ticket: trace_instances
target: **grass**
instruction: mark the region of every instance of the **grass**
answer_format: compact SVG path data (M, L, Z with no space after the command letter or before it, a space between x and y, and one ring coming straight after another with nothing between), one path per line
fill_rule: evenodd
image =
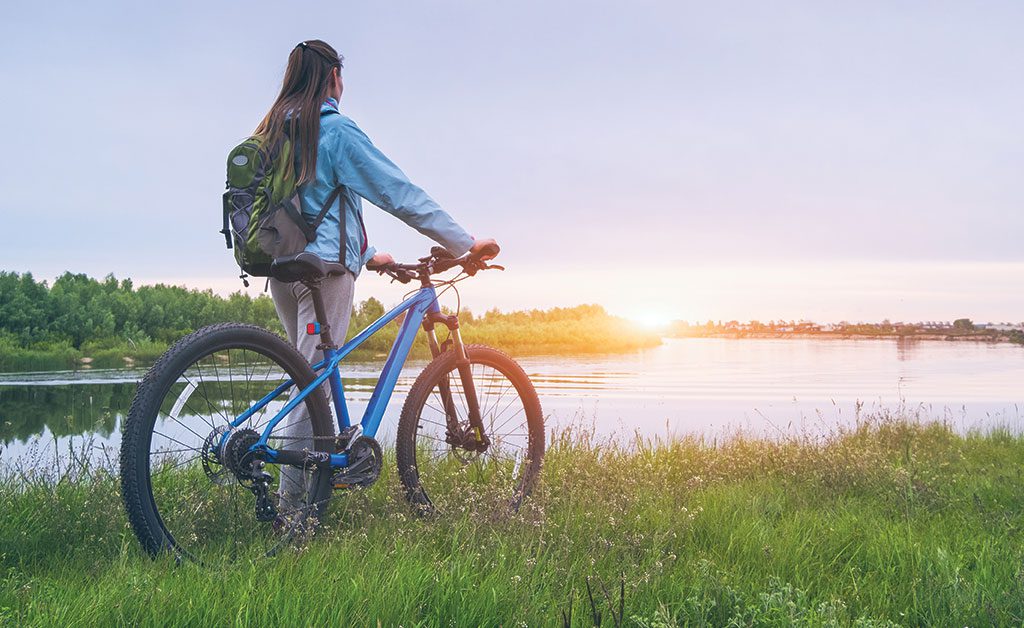
M1000 430L959 435L944 425L883 416L821 438L806 436L770 441L738 434L712 441L692 438L601 440L581 430L552 435L540 490L514 518L496 519L485 509L468 509L425 521L413 517L400 500L393 468L370 490L348 495L335 504L324 530L305 546L269 561L211 569L146 558L128 529L114 476L82 463L63 466L57 474L23 471L0 480L0 622L21 625L207 624L272 625L630 625L1020 625L1024 620L1024 437Z

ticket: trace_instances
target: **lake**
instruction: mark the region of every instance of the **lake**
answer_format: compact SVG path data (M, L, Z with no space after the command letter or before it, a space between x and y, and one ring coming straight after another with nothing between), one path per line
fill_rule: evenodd
M519 360L537 387L549 428L581 426L604 436L687 434L718 435L739 429L761 435L824 434L872 413L900 411L922 418L944 419L960 431L1005 426L1019 433L1024 425L1024 347L1003 343L875 340L755 339L666 339L660 347L623 355L525 357ZM71 447L116 455L121 423L144 370L94 370L0 375L0 466L61 456ZM350 413L359 418L373 388L380 365L359 363L343 370ZM424 363L411 361L403 372L378 438L391 445L402 400Z

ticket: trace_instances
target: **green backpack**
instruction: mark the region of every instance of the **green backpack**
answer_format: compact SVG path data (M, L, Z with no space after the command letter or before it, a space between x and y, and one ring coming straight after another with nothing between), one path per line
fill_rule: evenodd
M234 248L234 256L242 271L240 277L247 287L246 274L265 277L270 275L270 266L274 259L299 253L316 238L317 229L341 191L340 187L332 191L316 218L311 224L302 215L294 168L289 172L285 165L293 158L292 143L286 135L277 146L267 146L263 138L253 135L234 148L228 155L226 191L223 196L223 233L228 249Z

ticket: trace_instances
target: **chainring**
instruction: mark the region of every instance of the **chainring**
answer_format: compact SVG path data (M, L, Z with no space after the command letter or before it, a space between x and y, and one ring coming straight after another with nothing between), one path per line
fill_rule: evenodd
M373 438L366 436L360 436L353 441L348 451L349 465L337 473L332 478L332 484L335 489L365 488L370 486L379 478L383 465L383 453L380 444Z

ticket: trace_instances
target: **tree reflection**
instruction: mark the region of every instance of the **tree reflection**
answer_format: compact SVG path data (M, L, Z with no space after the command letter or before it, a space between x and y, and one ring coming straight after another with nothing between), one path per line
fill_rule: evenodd
M22 386L0 387L0 441L7 444L15 440L23 441L43 433L46 427L56 436L73 436L88 432L108 436L116 429L118 419L127 413L136 388L134 383L85 384L50 386Z

